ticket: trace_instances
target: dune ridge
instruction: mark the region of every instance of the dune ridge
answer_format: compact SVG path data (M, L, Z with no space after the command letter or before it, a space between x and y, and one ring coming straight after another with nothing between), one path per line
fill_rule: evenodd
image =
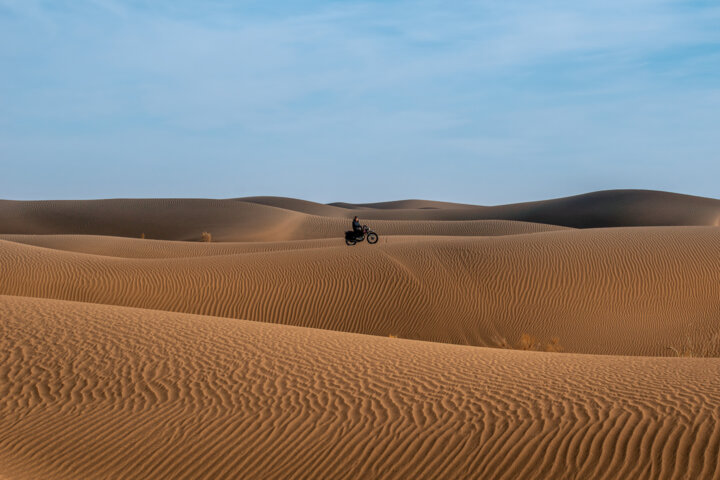
M607 190L553 199L496 206L478 206L418 200L385 202L370 204L355 204L340 203L331 205L340 206L370 218L394 218L463 219L500 219L532 222L577 228L593 228L639 226L676 226L713 225L713 220L720 212L720 200L661 191L641 190Z
M0 296L0 413L0 474L10 478L200 478L557 478L717 478L718 470L720 387L720 360L572 355L476 348L367 336L226 319L82 303Z
M421 200L323 204L282 197L250 197L234 199L131 199L20 202L0 200L0 479L371 478L592 479L720 479L720 200L641 190L616 190L543 201L490 207ZM381 234L377 245L345 246L342 234L354 214ZM213 242L199 242L202 231L211 232Z
M708 226L717 224L720 213L720 200L671 193L639 190L613 190L542 201L488 207L417 200L410 200L369 204L322 204L296 199L277 197L254 197L220 200L198 199L128 199L53 201L20 201L0 200L0 234L75 234L121 236L139 238L143 233L149 238L180 241L199 240L202 231L210 232L217 241L277 241L337 238L348 228L350 219L356 214L383 235L484 235L537 232L563 228L594 228L628 226Z
M257 203L234 200L164 199L121 199L117 200L38 202L14 202L0 201L0 234L26 234L35 235L68 234L116 236L139 238L143 235L152 239L184 241L199 241L203 231L211 232L214 240L228 242L286 241L331 238L342 238L343 232L349 229L352 215L343 217L335 215L323 216ZM512 220L451 218L427 219L407 214L398 219L363 219L383 235L434 235L467 236L504 235L559 230L564 227Z
M547 343L554 337L570 352L636 355L672 355L672 349L690 348L708 355L720 355L720 290L717 285L720 268L720 230L714 227L643 227L616 229L573 230L495 237L393 237L375 246L329 246L322 241L278 243L255 252L232 244L212 246L136 240L87 238L85 244L108 250L116 243L159 246L163 258L119 258L56 250L0 240L0 267L6 276L0 287L0 294L60 299L227 317L316 328L478 346L515 345L525 332Z

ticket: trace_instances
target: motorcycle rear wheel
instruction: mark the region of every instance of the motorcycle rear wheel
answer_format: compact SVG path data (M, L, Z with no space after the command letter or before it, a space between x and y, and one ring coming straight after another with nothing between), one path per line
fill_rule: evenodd
M347 238L345 239L346 245L351 246L355 245L357 243L353 240L351 240Z

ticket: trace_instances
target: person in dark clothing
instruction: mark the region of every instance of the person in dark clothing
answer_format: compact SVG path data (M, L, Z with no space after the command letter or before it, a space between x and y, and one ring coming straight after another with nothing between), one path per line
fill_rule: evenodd
M352 223L352 228L355 235L358 236L362 235L363 233L362 227L357 216L355 216Z

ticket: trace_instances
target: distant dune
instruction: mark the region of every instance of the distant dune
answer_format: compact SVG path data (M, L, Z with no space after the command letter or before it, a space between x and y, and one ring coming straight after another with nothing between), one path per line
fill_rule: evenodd
M450 209L460 209L464 208L471 209L477 209L478 207L474 205L422 200L406 200L360 204L352 204L340 202L329 204L331 205L353 210L375 209L386 210L428 209L441 209L445 210Z
M418 200L357 204L322 204L281 197L252 197L237 199L125 199L82 201L0 202L0 479L396 478L567 479L720 478L720 200L661 192L628 190L599 192L554 200L488 207ZM346 246L342 236L354 214L380 234L379 244ZM202 232L212 233L212 242L200 242Z
M73 234L139 237L144 233L147 238L170 240L198 240L203 231L211 232L217 241L273 241L336 238L346 229L350 219L355 215L387 235L491 235L498 222L488 224L487 220L524 222L510 224L511 233L503 230L500 234L533 232L562 227L591 228L626 226L655 226L716 225L720 216L720 200L661 192L634 190L600 192L552 200L491 207L413 200L358 205L342 204L325 205L294 199L275 197L253 197L225 200L187 199L127 199L72 201L16 201L0 200L0 234ZM452 226L442 223L450 221L455 222Z
M132 200L59 201L53 202L16 202L0 201L0 234L72 234L118 236L139 238L144 234L146 238L188 241L199 241L203 231L210 232L216 241L273 241L342 238L343 232L349 229L353 214L323 216L256 203L237 200L197 200L189 199L175 200L139 199ZM460 219L413 219L411 214L405 214L409 219L383 219L373 220L364 216L363 220L384 235L499 235L556 230L564 227L517 221ZM310 210L303 202L299 209Z

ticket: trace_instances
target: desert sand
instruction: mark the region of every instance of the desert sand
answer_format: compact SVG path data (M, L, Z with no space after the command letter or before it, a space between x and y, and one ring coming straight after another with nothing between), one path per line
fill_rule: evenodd
M649 191L610 191L539 202L492 207L414 200L368 204L321 204L286 198L0 202L0 479L184 478L720 478L720 200ZM342 235L355 214L380 234L379 244L345 246ZM213 243L199 242L203 231L212 233Z

